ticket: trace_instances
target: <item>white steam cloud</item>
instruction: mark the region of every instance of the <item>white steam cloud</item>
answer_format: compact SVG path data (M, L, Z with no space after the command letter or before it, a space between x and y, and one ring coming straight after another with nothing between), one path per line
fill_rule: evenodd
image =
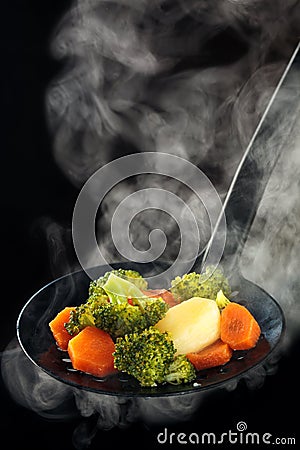
M287 335L288 343L299 335L300 313L300 307L298 299L298 294L300 285L299 280L300 228L299 220L300 214L299 198L300 194L300 96L300 71L297 72L298 80L295 92L299 99L296 115L297 119L294 124L292 137L288 140L286 148L282 148L282 153L267 186L264 196L258 210L246 245L243 254L241 266L244 276L262 287L280 303L284 311L287 321ZM293 121L296 119L290 115L287 121ZM282 123L281 135L286 131Z
M2 355L1 370L6 386L12 397L16 402L49 420L67 420L80 416L84 418L93 418L97 414L97 421L93 426L85 421L81 422L73 432L73 443L75 448L79 450L86 449L98 430L109 430L117 426L121 428L127 428L135 422L140 421L149 426L172 423L184 422L189 420L197 410L207 394L206 393L188 394L180 397L176 396L161 398L152 398L148 397L142 398L134 397L130 398L124 397L98 394L69 386L51 377L29 360L18 344L17 340L13 340Z
M225 0L210 5L203 1L158 1L153 2L125 1L81 0L76 3L60 22L53 37L52 48L54 56L65 60L65 69L51 85L47 97L48 121L54 135L54 151L57 162L71 182L80 187L97 169L118 156L128 153L150 151L165 152L184 157L202 169L212 180L219 194L223 198L242 154L283 70L283 63L288 59L291 49L289 38L293 24L297 22L297 1L233 1ZM187 204L194 209L204 238L203 244L207 243L207 220L202 208L190 192L187 196L185 189L170 179L137 178L133 181L120 184L103 202L98 224L102 250L108 261L122 261L110 237L111 214L123 196L149 185L169 190L186 199ZM165 220L164 215L157 211L151 215L153 221L163 223L167 234L175 245L169 245L163 258L171 260L178 251L178 236L174 222ZM149 236L149 222L141 216L134 221L131 229L133 240L138 248L145 246L145 236ZM272 51L277 58L269 59Z

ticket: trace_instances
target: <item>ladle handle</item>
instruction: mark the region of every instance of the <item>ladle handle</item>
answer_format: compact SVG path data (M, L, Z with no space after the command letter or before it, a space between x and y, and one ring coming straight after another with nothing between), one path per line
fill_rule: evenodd
M291 144L296 120L300 115L300 42L296 48L281 78L246 150L233 179L223 205L223 213L225 212L227 227L226 241L221 263L228 274L238 268L241 255L256 213L273 170L284 148ZM207 257L213 239L217 239L220 232L220 223L217 223L201 263L202 271L206 265L218 262L208 261ZM195 264L194 269L199 269Z

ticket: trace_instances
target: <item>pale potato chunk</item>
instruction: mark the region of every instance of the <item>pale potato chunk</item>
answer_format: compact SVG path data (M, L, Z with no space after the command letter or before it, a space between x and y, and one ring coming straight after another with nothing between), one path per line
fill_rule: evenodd
M164 317L154 326L161 331L166 331L170 332L173 341L178 354L184 354L192 352L197 352L208 346L220 338L220 311L215 301L198 297L194 297L179 304L169 309Z

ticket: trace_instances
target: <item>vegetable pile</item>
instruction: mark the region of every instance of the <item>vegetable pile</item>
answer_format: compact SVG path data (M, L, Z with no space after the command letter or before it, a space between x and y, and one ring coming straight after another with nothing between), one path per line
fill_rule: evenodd
M73 368L98 377L103 377L122 371L137 379L141 386L151 387L166 383L179 384L192 382L196 377L197 371L226 364L231 358L235 350L247 350L255 346L261 333L260 327L253 315L243 306L230 300L231 290L228 281L220 268L214 271L208 267L205 273L200 274L193 272L174 279L169 289L148 289L147 281L137 271L120 269L110 271L90 283L87 301L78 306L65 307L49 324L54 338L59 349L68 352Z

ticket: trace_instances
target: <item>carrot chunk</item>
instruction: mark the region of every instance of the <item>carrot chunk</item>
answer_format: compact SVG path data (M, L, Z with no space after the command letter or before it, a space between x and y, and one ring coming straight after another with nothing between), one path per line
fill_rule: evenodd
M113 341L109 334L93 326L87 326L72 339L69 342L68 351L72 364L73 368L96 376L103 377L116 371L114 364L113 352L115 351L115 346Z
M179 303L175 298L171 292L165 289L150 289L142 292L147 296L153 298L161 297L166 303L167 303L169 307L172 307Z
M56 315L56 317L48 324L53 334L55 340L57 344L60 349L66 351L68 346L68 342L74 337L69 334L64 325L66 323L70 320L70 315L71 311L75 309L74 307L66 307Z
M225 364L231 359L233 352L229 345L225 343L218 339L217 341L200 351L199 352L189 353L186 355L189 360L194 366L196 370L201 370L210 368Z
M237 303L231 302L223 310L221 314L221 340L229 345L234 350L247 350L255 346L261 333L261 330L259 325L254 317L247 308Z

